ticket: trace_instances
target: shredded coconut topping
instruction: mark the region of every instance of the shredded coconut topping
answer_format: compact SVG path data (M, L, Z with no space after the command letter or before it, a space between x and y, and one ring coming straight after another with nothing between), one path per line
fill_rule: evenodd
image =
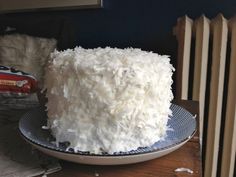
M164 138L166 133L168 117L171 113L170 106L170 101L174 98L171 90L172 78L172 72L174 69L170 63L168 56L163 56L153 53L131 48L124 49L108 48L85 49L77 46L74 50L69 49L61 52L57 51L52 53L50 63L45 75L45 89L47 89L46 95L48 99L47 107L48 111L48 123L57 142L70 142L70 147L77 151L88 151L92 153L97 153L106 152L110 154L121 151L124 152L137 149L139 147L144 147L149 146Z

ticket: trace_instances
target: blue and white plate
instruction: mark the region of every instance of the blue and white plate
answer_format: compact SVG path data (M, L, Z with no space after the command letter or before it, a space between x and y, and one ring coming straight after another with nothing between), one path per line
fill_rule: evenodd
M38 149L49 155L65 160L79 163L101 165L109 165L128 164L140 162L144 161L149 160L163 156L177 149L183 145L192 138L196 130L196 120L194 116L186 110L178 105L173 104L171 105L172 115L171 120L170 118L167 125L171 128L167 132L167 137L162 141L157 142L149 147L143 148L139 148L135 150L127 152L120 152L112 155L106 154L91 154L87 152L80 152L66 151L66 146L62 144L58 147L53 142L53 138L49 131L41 128L46 125L46 121L47 117L46 113L43 109L39 108L34 109L30 111L22 117L19 123L19 128L21 133L25 140Z

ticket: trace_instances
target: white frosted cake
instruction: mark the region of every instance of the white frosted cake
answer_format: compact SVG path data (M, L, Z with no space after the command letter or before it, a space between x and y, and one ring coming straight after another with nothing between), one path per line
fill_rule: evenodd
M69 147L74 149L74 151L88 151L92 153L100 153L105 152L111 154L115 152L125 152L137 149L137 148L150 146L165 137L167 129L167 122L171 113L170 107L173 96L171 89L173 68L168 57L159 55L154 53L131 48L124 49L110 48L83 49L79 46L72 50L69 49L61 52L57 51L52 53L51 60L47 69L45 77L45 87L47 91L46 95L48 99L47 107L48 111L48 124L57 142L70 142Z

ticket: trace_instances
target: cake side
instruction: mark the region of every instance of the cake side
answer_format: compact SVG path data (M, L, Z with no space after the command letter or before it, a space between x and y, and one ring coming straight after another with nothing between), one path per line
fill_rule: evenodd
M48 123L57 142L61 142L70 141L70 147L77 151L89 151L93 153L97 153L106 152L110 154L122 151L124 152L151 145L165 137L167 126L168 117L171 113L170 106L170 101L174 98L171 89L173 68L168 57L159 55L154 53L131 48L124 49L108 48L85 49L78 47L73 50L69 49L61 52L55 51L52 55L51 60L45 75L45 87L47 91L46 95L48 99L47 107L48 111Z

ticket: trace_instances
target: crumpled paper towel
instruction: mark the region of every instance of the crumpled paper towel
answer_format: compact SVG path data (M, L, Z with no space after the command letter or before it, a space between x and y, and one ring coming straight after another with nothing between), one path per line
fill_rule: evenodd
M32 149L31 145L27 144L20 135L18 128L18 122L13 122L3 125L0 124L0 177L31 177L41 175L49 174L57 171L61 169L61 167L57 159L47 156L43 154L35 149ZM1 119L4 118L0 116Z

